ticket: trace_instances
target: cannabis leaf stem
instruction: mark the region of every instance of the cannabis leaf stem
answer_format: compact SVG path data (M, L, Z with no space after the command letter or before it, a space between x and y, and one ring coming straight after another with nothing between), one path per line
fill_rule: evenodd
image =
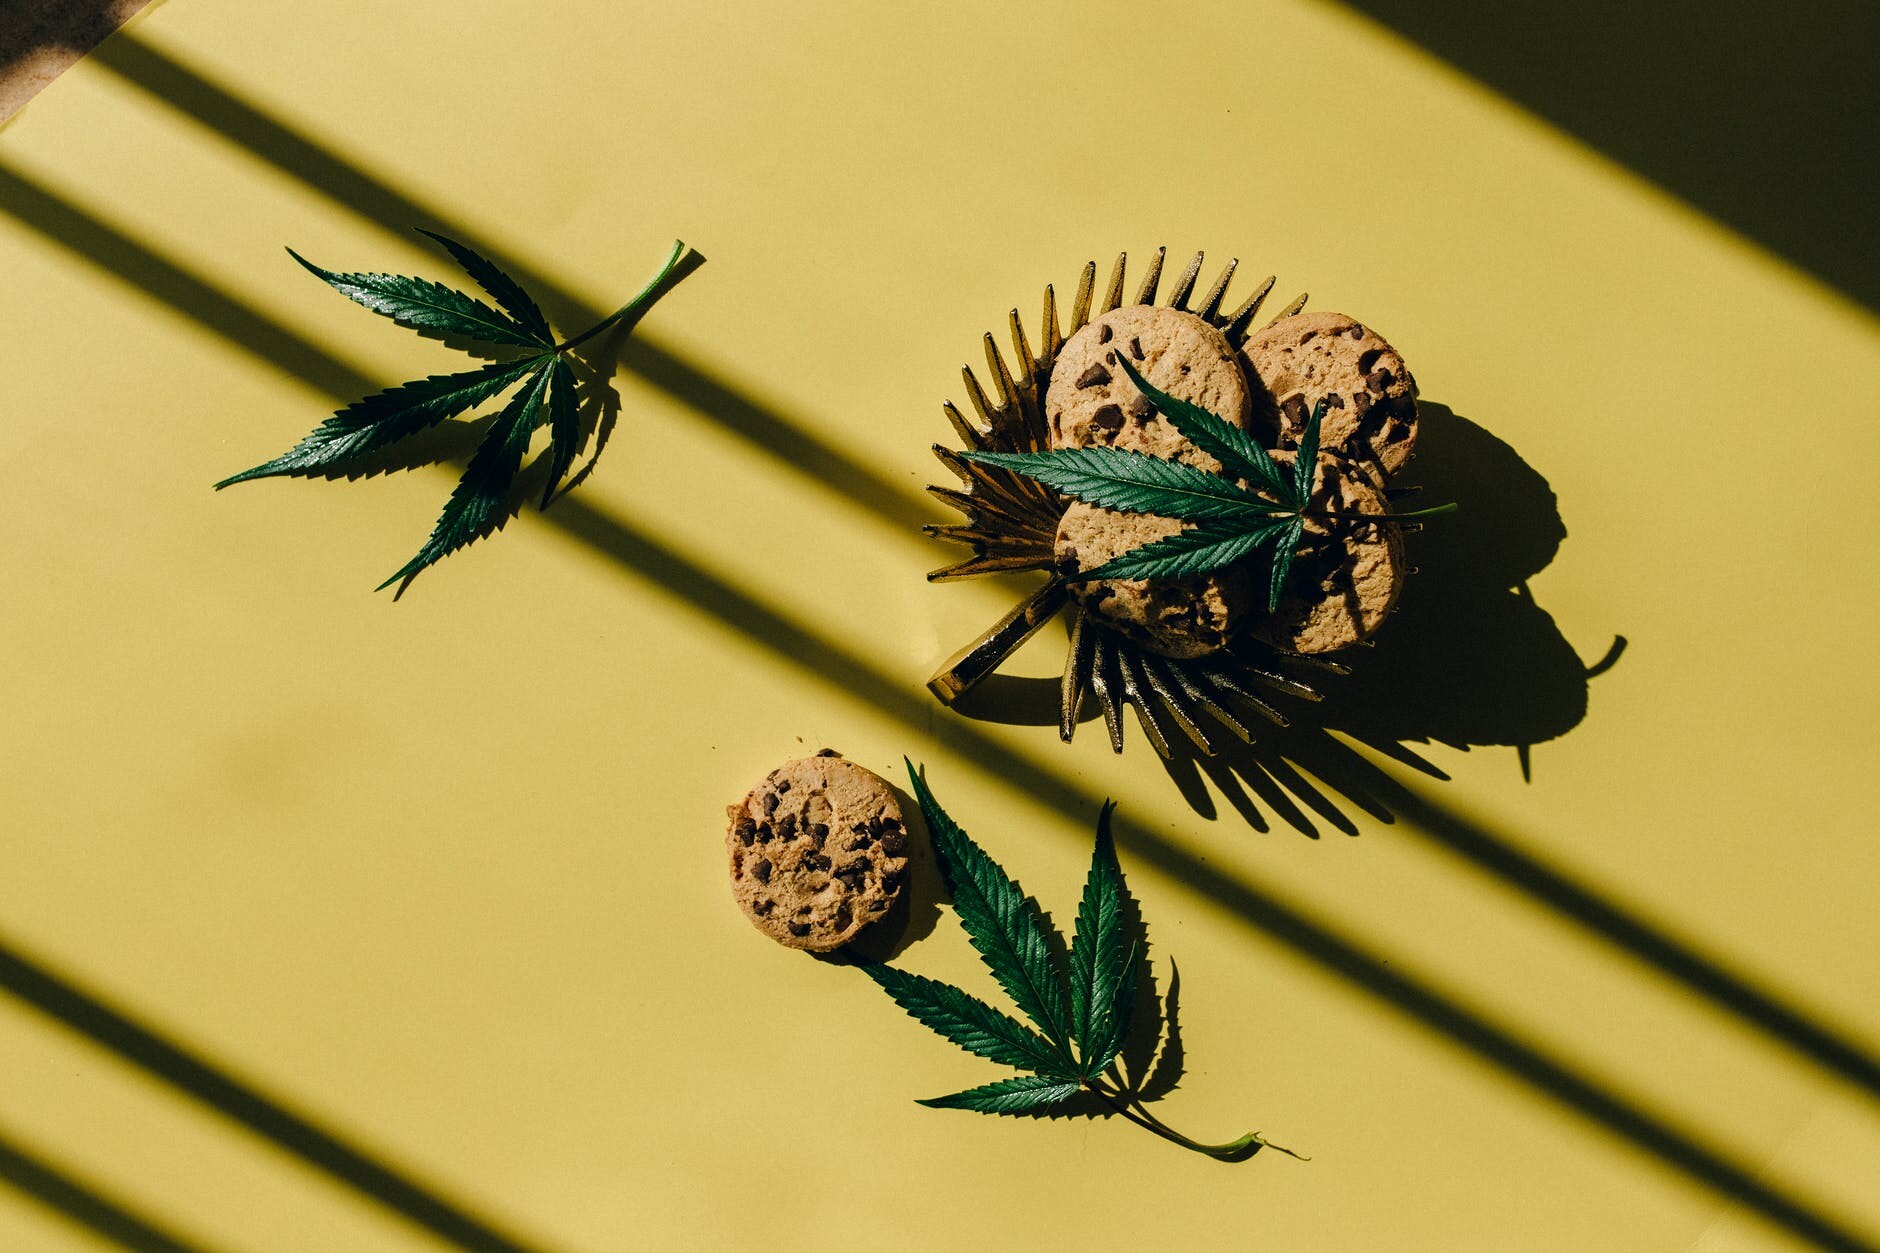
M1058 449L1040 453L961 452L961 458L1019 473L1087 504L1110 510L1159 515L1195 525L1127 551L1094 568L1066 576L1071 580L1181 578L1201 574L1245 560L1260 550L1269 550L1268 611L1276 611L1284 582L1309 520L1352 525L1392 524L1454 511L1453 503L1396 515L1345 512L1310 508L1325 401L1316 405L1306 424L1289 472L1246 432L1197 405L1165 393L1147 381L1123 352L1114 357L1126 375L1179 434L1223 465L1221 474L1137 451L1108 447Z
M1131 936L1133 907L1109 831L1113 805L1106 803L1098 819L1095 848L1067 961L1058 959L1041 915L1019 885L959 827L933 797L922 772L906 762L910 783L924 816L961 925L986 966L1033 1025L1027 1026L958 988L882 964L864 965L863 971L914 1018L963 1049L1025 1073L919 1103L929 1107L1014 1115L1045 1109L1085 1092L1124 1118L1181 1147L1224 1161L1244 1160L1263 1147L1277 1147L1253 1132L1223 1144L1205 1144L1173 1131L1146 1109L1141 1094L1122 1081L1118 1060L1129 1037L1142 951L1141 938Z
M664 264L631 300L587 330L557 343L547 318L521 285L494 263L466 245L431 231L420 231L447 251L495 304L425 279L376 273L343 273L322 269L288 248L296 262L356 303L409 329L457 337L474 345L524 350L524 355L455 374L430 376L375 393L340 409L285 454L216 483L217 490L250 479L361 468L366 457L412 435L476 408L521 381L522 385L487 430L422 549L379 588L400 584L400 592L421 570L500 527L533 434L545 423L549 429L545 485L539 508L547 509L572 465L581 443L578 382L569 358L574 349L616 324L632 325L667 290L687 252L677 240Z
M1249 1132L1234 1140L1217 1144L1207 1144L1196 1141L1168 1127L1147 1110L1138 1099L1123 1089L1093 1081L1085 1084L1084 1089L1125 1118L1163 1138L1190 1150L1224 1161L1244 1160L1260 1148L1270 1148L1300 1160L1311 1160L1304 1155L1266 1140L1257 1132Z

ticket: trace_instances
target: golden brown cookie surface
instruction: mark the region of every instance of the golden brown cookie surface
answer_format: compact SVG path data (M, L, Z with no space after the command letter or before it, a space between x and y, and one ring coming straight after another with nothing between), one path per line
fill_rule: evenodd
M1246 427L1250 411L1250 389L1230 345L1216 328L1193 314L1158 306L1126 306L1102 315L1074 333L1063 345L1052 372L1045 403L1053 449L1112 446L1180 460L1213 471L1221 468L1217 460L1199 451L1165 421L1116 364L1116 353L1127 353L1137 370L1157 388L1202 407L1238 427Z
M1400 529L1396 524L1336 523L1308 520L1303 541L1295 557L1275 615L1258 617L1250 632L1281 649L1306 654L1333 652L1369 638L1395 606L1406 573ZM1310 510L1352 514L1385 514L1386 498L1368 473L1331 455L1319 455ZM1281 451L1271 455L1285 467L1293 465L1294 453Z
M734 897L753 925L782 945L817 952L837 949L887 913L907 880L907 836L897 797L881 777L825 749L824 755L785 762L728 810L727 853Z
M1252 335L1241 349L1240 357L1253 391L1253 428L1264 438L1277 438L1282 444L1296 445L1312 409L1322 400L1327 404L1320 431L1320 450L1372 465L1388 476L1402 467L1414 451L1417 427L1416 384L1396 350L1374 331L1344 314L1318 311L1281 319Z
M1249 599L1246 576L1238 566L1179 580L1101 580L1072 584L1072 592L1092 618L1164 656L1181 659L1203 656L1223 649L1239 626ZM1093 569L1131 549L1178 532L1185 527L1180 521L1155 515L1122 513L1073 501L1060 521L1056 541L1057 569L1064 573Z

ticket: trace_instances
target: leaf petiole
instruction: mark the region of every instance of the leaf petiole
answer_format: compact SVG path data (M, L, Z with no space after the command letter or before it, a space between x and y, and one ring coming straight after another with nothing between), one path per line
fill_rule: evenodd
M671 254L661 268L635 296L619 309L582 333L555 346L552 352L556 355L564 354L628 316L642 311L653 303L661 287L677 268L686 250L682 241L675 240Z
M1147 1110L1127 1092L1092 1080L1084 1082L1085 1089L1126 1119L1179 1146L1224 1161L1238 1161L1250 1156L1260 1148L1270 1148L1300 1160L1311 1160L1294 1151L1267 1141L1256 1132L1250 1132L1232 1141L1216 1144L1206 1144L1192 1139L1168 1127Z

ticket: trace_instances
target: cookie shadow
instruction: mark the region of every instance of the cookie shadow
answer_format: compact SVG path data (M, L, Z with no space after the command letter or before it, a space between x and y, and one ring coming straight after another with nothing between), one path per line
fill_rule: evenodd
M1418 749L1424 746L1513 748L1514 765L1529 777L1532 747L1570 733L1587 714L1590 680L1617 662L1626 640L1616 635L1602 660L1588 666L1530 592L1527 582L1551 564L1567 534L1552 487L1505 441L1441 403L1422 401L1417 455L1393 484L1414 506L1455 501L1459 510L1406 537L1406 557L1414 570L1396 610L1369 645L1337 655L1351 673L1321 680L1322 702L1287 704L1290 726L1270 730L1251 744L1235 741L1207 757L1185 742L1164 763L1172 780L1198 815L1217 817L1206 779L1232 809L1258 831L1270 829L1269 816L1311 838L1326 828L1356 836L1358 813L1385 824L1396 820L1401 788L1352 746L1356 743L1436 781L1449 777Z
M1392 484L1405 509L1454 501L1459 509L1406 536L1406 557L1414 571L1393 614L1370 644L1336 655L1351 672L1317 677L1322 702L1284 701L1289 727L1261 725L1252 744L1212 727L1213 754L1174 732L1164 767L1187 805L1206 820L1230 811L1258 832L1282 825L1314 838L1329 829L1356 836L1359 813L1386 824L1395 818L1394 784L1352 745L1361 745L1434 780L1448 778L1419 748L1512 748L1511 765L1530 775L1532 747L1570 733L1586 716L1590 680L1617 662L1626 640L1616 635L1601 661L1587 665L1530 592L1527 582L1551 564L1567 534L1552 487L1510 444L1444 404L1421 400L1417 454ZM1020 725L1057 725L1058 681L994 676L953 707L975 720ZM1079 725L1097 716L1093 701L1085 699ZM1125 732L1150 751L1138 727Z
M890 961L905 951L908 947L932 934L940 917L939 903L946 898L946 892L919 806L899 786L889 783L902 812L904 829L910 833L907 852L909 865L906 887L886 914L848 943L830 954L818 954L819 959L841 965L875 964Z

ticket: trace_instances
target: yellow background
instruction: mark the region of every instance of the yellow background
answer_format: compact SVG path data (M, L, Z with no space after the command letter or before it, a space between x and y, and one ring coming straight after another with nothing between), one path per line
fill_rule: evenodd
M175 0L70 72L0 134L5 419L0 420L0 852L0 1249L91 1248L111 1207L193 1249L390 1250L452 1246L362 1182L157 1077L182 1055L515 1246L531 1249L1229 1247L1329 1250L1745 1250L1790 1246L1812 1220L1880 1240L1880 1007L1871 774L1876 738L1876 327L1871 316L1376 28L1323 3L1101 4L238 4ZM1181 259L1199 247L1379 327L1406 353L1426 395L1497 434L1552 483L1569 538L1530 590L1589 665L1622 633L1631 643L1570 735L1534 748L1528 783L1511 748L1411 745L1448 783L1377 758L1407 788L1390 823L1326 789L1358 835L1193 812L1135 729L1120 760L1088 723L1076 739L944 713L920 689L933 665L1007 607L1019 582L929 586L920 576L951 554L917 533L941 412L981 334L1092 259L1166 244ZM768 945L736 914L721 877L722 807L778 759L828 744L885 773L912 755L956 817L1067 924L1102 797L1121 802L1121 853L1164 963L1180 962L1187 1075L1162 1116L1208 1140L1254 1128L1313 1157L1215 1165L1114 1120L997 1120L914 1105L995 1073L909 1021L858 973ZM622 370L620 430L584 488L421 577L400 603L369 589L416 550L451 484L448 466L356 483L209 484L286 447L338 403L454 358L325 292L280 247L333 267L448 274L406 228L423 220L487 244L528 275L564 331L625 299L678 235L710 258L650 315ZM946 913L902 963L992 993ZM1729 990L1757 989L1859 1056L1835 1064ZM1054 674L1062 635L1048 630L1014 668ZM85 1032L52 1004L109 1006L116 1026ZM128 1022L177 1050L139 1064ZM62 1211L37 1167L85 1190Z

